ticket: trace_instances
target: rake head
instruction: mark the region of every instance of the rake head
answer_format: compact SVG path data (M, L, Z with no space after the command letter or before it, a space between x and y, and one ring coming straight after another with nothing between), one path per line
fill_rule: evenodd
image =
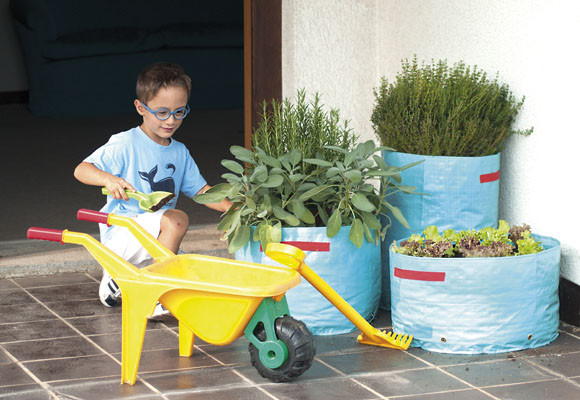
M358 336L357 341L360 343L385 347L402 350L407 350L412 342L413 336L414 335L410 335L392 332L388 332L382 331L377 329L372 338L362 333Z

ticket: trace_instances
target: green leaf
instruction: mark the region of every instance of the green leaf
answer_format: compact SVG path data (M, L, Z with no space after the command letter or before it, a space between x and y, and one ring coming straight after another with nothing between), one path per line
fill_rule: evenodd
M290 172L292 169L292 167L288 160L284 159L280 159L281 163L284 168L285 169Z
M327 178L331 178L339 174L342 171L338 168L336 167L332 167L327 170L326 175Z
M370 212L361 212L361 216L364 223L365 224L371 229L376 230L380 230L381 228L381 224L379 218L374 214Z
M263 231L267 229L268 225L269 226L267 222L263 221L265 222L262 222L254 229L252 238L254 242L255 241L260 241L261 236L264 235Z
M265 164L273 168L281 168L281 162L275 158L265 153L262 149L258 149L258 158Z
M300 196L300 200L304 201L309 199L314 196L315 196L329 187L329 185L322 185L313 188L307 191Z
M233 172L239 174L243 174L244 170L243 166L237 162L232 160L222 160L221 163L224 167Z
M241 208L241 216L244 217L253 213L254 213L255 209L252 209L246 206L245 206Z
M255 211L256 209L256 204L252 198L250 197L246 197L246 208L247 206L250 210Z
M382 204L386 206L390 210L393 215L405 228L410 229L410 226L407 221L398 207L394 206L389 203L384 201Z
M221 232L226 231L230 229L233 222L236 217L235 216L236 213L240 214L239 213L234 207L231 207L225 214L222 218L217 228L217 230Z
M364 236L368 242L373 242L373 236L368 226L363 221L363 228Z
M387 177L396 176L400 176L400 172L399 168L394 167L390 166L385 169L369 169L365 175L370 176L382 176ZM400 180L400 178L397 179Z
M349 170L344 173L345 177L351 181L356 184L360 182L362 179L362 175L360 170Z
M300 183L296 188L296 191L297 193L301 192L305 192L312 189L317 187L317 185L315 183L311 182Z
M304 178L306 176L302 174L291 174L290 176L289 174L289 179L294 183L295 183Z
M352 204L358 209L362 211L370 212L375 210L376 209L374 205L367 199L367 197L362 194L357 192L357 193L353 194L352 199Z
M347 167L349 167L351 163L355 160L357 155L356 152L357 151L355 151L346 155L344 161L344 165Z
M335 209L330 217L328 221L326 232L328 237L334 237L339 231L342 225L342 219L340 211L337 209Z
M332 167L333 164L327 161L319 159L315 159L309 158L303 160L304 162L315 165L325 167Z
M506 234L509 232L510 228L510 226L508 222L504 220L499 220L498 227L498 229L497 229L500 233L501 234Z
M332 150L339 152L343 154L347 154L348 152L347 150L341 147L337 146L329 145L325 145L324 148Z
M278 222L272 226L270 226L268 233L270 241L271 242L278 243L281 241L282 237L282 226L280 222Z
M228 252L231 254L241 248L247 243L250 238L251 228L246 225L240 225L236 230L232 238L229 242L228 248Z
M300 150L298 149L292 149L288 154L288 159L290 163L294 166L296 166L300 161L302 157L302 154Z
M430 225L424 229L423 233L426 239L431 240L435 242L437 242L441 240L441 236L436 226L434 225Z
M226 193L220 193L222 192L214 193L209 193L205 192L207 193L199 194L194 196L193 199L196 203L203 204L219 203L220 202L226 198Z
M416 189L416 187L415 186L399 185L396 187L403 192L409 194L413 193Z
M352 243L359 248L361 248L363 241L364 238L363 225L360 219L356 218L355 219L350 228L349 238Z
M424 162L426 160L422 160L400 167L401 172L402 171L404 170L420 164Z
M239 208L243 205L234 203L234 207L229 210L234 209L234 211L231 215L231 219L228 219L228 223L218 225L219 229L224 232L224 237L229 240L232 234L240 224L241 219L240 215L242 214Z
M229 183L220 183L218 184L213 186L206 191L206 193L215 193L220 192L227 193L230 189L232 185Z
M362 157L365 159L371 156L373 154L380 150L378 150L373 140L368 140L360 145L360 146L362 153Z
M231 183L241 182L241 177L237 175L230 173L225 173L221 175L221 177Z
M230 147L230 153L235 156L238 160L252 164L256 164L256 163L254 159L254 153L250 150L238 145L234 145Z
M319 205L321 204L316 204L318 215L322 221L323 225L326 226L327 226L329 217L328 216L327 212Z
M278 187L282 184L284 180L282 176L280 175L270 175L268 178L261 186L267 188L271 188Z
M308 224L314 224L315 220L314 216L304 205L302 201L298 200L294 200L289 203L289 207L291 207L292 212L300 219L304 222Z
M306 209L302 201L298 200L293 200L288 203L288 207L298 218L302 217Z
M227 194L228 197L232 198L239 195L241 190L243 186L241 183L238 182L231 185L230 189Z
M273 211L275 216L280 219L283 220L291 226L296 226L300 225L300 220L294 215L290 213L285 210L280 206L276 205L277 206L273 206Z
M250 181L253 182L257 182L255 181L262 183L266 181L268 177L268 172L267 167L263 165L260 165L255 168L254 169L250 177Z
M382 157L377 155L373 155L373 158L378 167L384 170L387 169L387 165L383 158Z
M396 150L392 148L385 146L378 146L376 149L376 151L384 151L395 152Z

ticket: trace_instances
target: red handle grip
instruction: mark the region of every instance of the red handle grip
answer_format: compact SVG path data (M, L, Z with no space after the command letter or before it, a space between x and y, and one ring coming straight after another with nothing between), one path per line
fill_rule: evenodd
M30 227L27 232L27 239L38 239L58 242L62 243L63 237L63 231L61 230L43 228L35 227Z
M77 213L77 219L80 220L88 221L106 224L108 223L108 216L109 214L97 211L86 209L80 209Z

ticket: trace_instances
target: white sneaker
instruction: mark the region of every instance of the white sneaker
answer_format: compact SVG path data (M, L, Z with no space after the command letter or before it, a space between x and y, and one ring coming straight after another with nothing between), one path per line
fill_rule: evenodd
M156 319L166 315L169 315L170 313L162 304L158 302L151 316L147 318L152 319Z
M100 284L99 291L99 296L101 303L107 307L112 307L117 306L120 302L121 294L121 290L108 273L104 273Z

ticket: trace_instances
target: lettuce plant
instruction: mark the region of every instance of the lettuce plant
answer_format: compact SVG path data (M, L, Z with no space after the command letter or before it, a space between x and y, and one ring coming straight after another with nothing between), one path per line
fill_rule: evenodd
M412 235L409 239L401 241L399 245L394 241L393 250L398 253L412 256L425 257L445 257L450 258L473 257L496 257L513 256L538 253L543 250L541 243L532 237L530 227L526 224L510 227L506 221L500 220L498 228L488 227L478 230L465 230L457 232L450 229L441 234L435 226L428 226L421 235Z

